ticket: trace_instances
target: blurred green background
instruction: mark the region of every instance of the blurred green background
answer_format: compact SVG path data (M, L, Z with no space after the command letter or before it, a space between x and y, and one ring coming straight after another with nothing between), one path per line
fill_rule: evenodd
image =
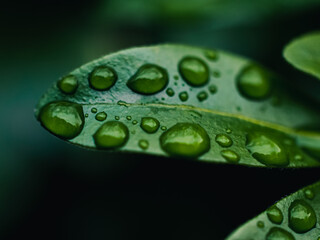
M319 179L318 169L292 170L275 170L219 165L139 155L113 154L90 151L65 143L44 130L33 117L33 109L41 94L57 79L85 63L108 53L130 47L171 42L223 49L255 59L288 78L291 84L300 88L304 93L319 99L320 84L290 67L282 58L282 48L291 39L306 32L320 28L320 0L135 0L77 1L32 0L21 2L17 1L5 2L0 9L1 39L1 69L0 104L1 108L0 129L0 239L96 239L124 240L129 239L222 239L236 227L265 209L275 201L296 190Z

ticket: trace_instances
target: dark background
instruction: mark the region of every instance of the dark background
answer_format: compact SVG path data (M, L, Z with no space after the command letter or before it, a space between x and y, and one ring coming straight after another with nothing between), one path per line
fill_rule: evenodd
M236 227L263 211L277 200L319 179L318 169L290 170L266 169L219 165L140 155L112 154L90 151L65 143L47 132L39 125L33 115L34 106L41 95L53 82L73 69L100 56L129 47L169 42L217 48L229 51L255 59L288 78L300 75L282 59L282 47L293 38L308 31L320 29L320 1L265 1L200 0L196 1L166 0L52 1L31 0L22 2L12 1L1 4L0 17L1 36L0 93L1 116L0 121L0 239L107 239L111 240L142 239L222 239ZM300 77L314 89L319 89L319 84L305 76Z

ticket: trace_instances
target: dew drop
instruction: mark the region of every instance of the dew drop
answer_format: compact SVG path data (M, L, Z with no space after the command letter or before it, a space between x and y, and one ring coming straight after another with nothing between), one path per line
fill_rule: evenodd
M157 119L150 117L145 117L141 119L141 122L140 126L145 132L150 133L154 133L159 129L160 123Z
M128 129L123 123L115 121L110 121L105 123L97 130L93 136L95 143L98 148L109 149L118 148L124 145L127 141L129 137L129 133Z
M197 99L201 102L207 99L208 98L208 94L204 91L202 91L197 94Z
M314 197L315 196L313 191L311 190L313 189L308 188L304 190L304 194L307 199L312 200Z
M167 129L167 127L165 126L161 126L161 130L164 131L168 130Z
M39 119L42 124L47 130L61 138L67 139L71 139L79 135L82 130L84 123L84 115L83 110L81 105L75 103L67 102L53 102L44 106L41 110L39 115Z
M102 91L110 89L115 83L117 79L117 76L115 72L112 68L105 66L98 66L92 71L89 77L89 83L92 88L96 90Z
M175 93L173 89L172 88L168 88L166 91L167 95L171 97L174 96Z
M214 77L218 78L222 75L221 74L218 70L214 70L216 71L213 71L213 75Z
M131 122L132 118L131 116L127 116L126 118L129 122L130 120Z
M99 121L103 121L106 120L107 116L108 115L104 112L100 112L96 114L95 119Z
M301 161L303 159L301 155L300 154L296 154L294 157L295 160L297 161Z
M218 55L216 51L212 50L207 50L206 52L205 50L205 54L204 52L206 58L212 61L214 61L218 59Z
M92 108L91 111L93 113L97 113L97 108Z
M209 78L209 72L208 67L205 63L205 62L198 58L194 57L184 57L179 63L179 71L183 78L189 85L199 87L197 86L202 86L206 84L208 82Z
M208 89L211 94L215 94L217 92L217 88L216 85L210 85L208 88Z
M215 139L216 142L222 147L228 147L232 146L233 142L231 138L228 136L224 134L218 134Z
M233 133L232 132L232 130L230 129L226 129L226 133L229 134Z
M174 75L174 79L177 80L179 79L179 76L178 75Z
M281 228L277 227L274 227L270 229L266 236L266 240L295 240L295 239L292 234L285 230Z
M270 76L262 69L261 68L254 65L251 65L243 69L237 77L236 81L239 92L245 97L249 99L257 100L261 100L266 98L270 95L272 88L272 84L270 78Z
M139 70L128 80L127 85L131 90L137 93L142 94L149 95L157 93L161 91L167 86L168 82L168 75L167 71L159 66L150 64L146 64L139 68Z
M120 117L119 116L115 116L115 120L120 120Z
M260 228L264 228L264 226L265 226L263 221L258 221L257 223L257 227Z
M85 118L88 118L89 116L89 114L87 112L85 115Z
M210 139L207 133L200 125L192 123L178 123L172 127L162 134L160 138L160 143L161 147L164 151L170 155L176 156L193 157L198 157L202 155L207 152L210 148Z
M149 142L146 140L139 140L139 143L138 144L140 148L144 150L148 149L149 145Z
M274 206L269 207L266 212L267 214L268 219L273 223L276 224L281 224L283 220L283 215L281 211L277 206L273 205Z
M288 165L289 161L285 152L281 144L274 139L273 137L265 135L266 134L256 132L255 133L249 134L247 136L246 143L246 147L250 153L251 153L253 158L254 158L261 163L267 166L276 167L283 167Z
M221 151L221 155L227 162L234 163L238 163L240 159L240 156L238 154L231 150L223 150Z
M139 122L137 120L133 120L132 123L134 125L135 125Z
M75 75L69 75L59 80L57 84L58 88L64 93L67 94L71 94L75 93L75 92L78 87L78 81Z
M303 233L308 231L315 227L317 220L316 215L312 207L306 202L302 200L294 200L296 201L292 202L289 208L289 227L294 231L298 233Z
M188 93L184 91L184 92L179 93L179 96L180 100L184 102L188 100Z

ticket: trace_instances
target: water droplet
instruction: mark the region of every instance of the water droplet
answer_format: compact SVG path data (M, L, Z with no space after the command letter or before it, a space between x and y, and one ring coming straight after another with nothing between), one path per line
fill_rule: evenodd
M126 119L130 121L132 120L132 117L131 116L127 116Z
M155 133L158 129L160 125L159 121L157 119L150 117L145 117L141 119L141 125L140 125L143 130L148 133Z
M226 133L231 134L232 132L232 130L230 129L226 129Z
M219 78L221 75L219 71L218 70L214 70L216 71L213 71L213 76L217 78Z
M156 65L148 64L146 64L139 68L139 70L128 80L127 85L131 90L137 93L148 95L154 94L159 92L163 90L166 86L168 83L168 75L166 70Z
M132 123L134 125L135 125L139 122L137 120L133 120Z
M202 91L198 93L197 96L198 100L201 102L207 99L208 98L208 94L204 91Z
M217 92L217 88L216 85L210 85L208 88L208 89L211 94L215 94Z
M170 155L176 156L193 157L198 157L207 152L210 148L210 139L207 133L200 125L192 123L178 123L172 127L162 134L160 138L160 143L161 147L164 151Z
M281 224L283 220L283 215L281 211L277 206L273 205L274 206L269 207L266 212L267 214L268 219L273 223L276 224Z
M178 75L174 75L174 79L177 80L179 79L179 76Z
M292 202L289 208L289 227L294 231L298 233L303 233L308 231L312 229L315 225L317 221L316 215L312 207L306 202L302 200L294 200L296 201Z
M252 65L249 66L243 69L237 77L236 82L237 80L237 87L240 93L245 97L249 99L257 100L261 100L266 98L270 95L272 88L272 82L271 82L269 74L267 74L264 70L259 67Z
M47 130L56 135L62 138L67 139L71 139L79 135L82 130L84 123L84 115L83 110L81 105L75 103L67 102L53 102L44 106L41 110L39 115L39 119L42 124Z
M257 227L260 228L264 228L264 226L265 226L263 221L258 221L257 223Z
M313 189L308 188L304 190L304 194L307 199L312 200L314 197L315 196L313 191L311 190Z
M164 131L168 130L167 129L167 127L165 126L161 126L161 130Z
M120 106L123 106L128 107L128 103L124 101L120 100L116 103Z
M296 154L294 157L295 160L297 161L301 161L303 159L301 155L300 154Z
M240 156L238 154L231 150L222 150L221 152L221 156L227 161L231 163L238 163L240 159Z
M87 112L85 115L85 118L88 118L89 114Z
M183 102L188 100L188 93L184 91L184 92L179 93L179 97L182 102L183 100Z
M118 148L124 145L127 141L129 137L129 133L128 129L123 123L115 121L110 121L105 123L96 131L96 132L93 136L95 143L98 148L109 149Z
M139 140L139 143L138 144L140 148L144 150L148 149L149 145L149 142L146 140Z
M120 120L120 117L119 116L115 116L115 120Z
M292 234L285 230L281 228L277 227L272 227L274 228L271 228L269 232L268 232L266 236L266 240L295 240L295 239Z
M107 114L104 112L100 112L96 114L95 119L99 121L103 121L107 118Z
M92 71L89 77L89 83L92 88L96 90L101 90L99 91L107 90L112 87L115 83L117 79L117 76L115 72L112 68L105 66L98 66Z
M75 92L78 87L78 81L75 75L69 75L59 80L57 84L58 88L64 93L67 94L71 94L75 93Z
M177 86L179 84L176 82L174 82L174 85Z
M97 113L97 108L92 108L91 111L93 113Z
M285 152L283 149L282 145L276 141L273 137L265 135L266 134L256 132L255 133L249 134L247 136L246 147L253 157L261 163L267 166L278 167L283 167L288 165L289 161Z
M171 97L174 96L175 93L173 89L172 88L168 88L166 91L167 95Z
M205 51L205 54L206 58L212 61L216 60L218 59L218 55L216 51L212 50L209 50Z
M179 69L180 73L185 81L190 85L193 86L202 86L206 84L208 82L209 78L209 72L208 67L205 63L205 62L198 58L194 57L184 57L179 63Z
M232 146L233 142L231 138L228 136L224 134L218 134L215 139L216 142L222 147L228 147Z

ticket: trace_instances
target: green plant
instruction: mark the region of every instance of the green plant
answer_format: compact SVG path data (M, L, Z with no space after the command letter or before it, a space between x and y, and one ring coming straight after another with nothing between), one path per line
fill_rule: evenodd
M220 51L177 45L157 45L159 46L135 48L108 55L76 69L53 85L42 97L36 109L36 116L43 126L53 134L74 144L88 148L112 151L124 151L182 158L202 161L263 167L297 168L302 167L315 167L320 165L320 133L316 131L320 120L319 109L299 99L287 90L287 83L279 76L253 61ZM317 225L317 213L319 206L319 182L302 190L280 201L269 209L234 232L228 239L265 239L270 240L293 239L316 239L320 234ZM319 34L301 43L289 45L284 52L286 58L298 68L319 77L319 43ZM305 55L300 52L312 54L311 61L304 59Z

